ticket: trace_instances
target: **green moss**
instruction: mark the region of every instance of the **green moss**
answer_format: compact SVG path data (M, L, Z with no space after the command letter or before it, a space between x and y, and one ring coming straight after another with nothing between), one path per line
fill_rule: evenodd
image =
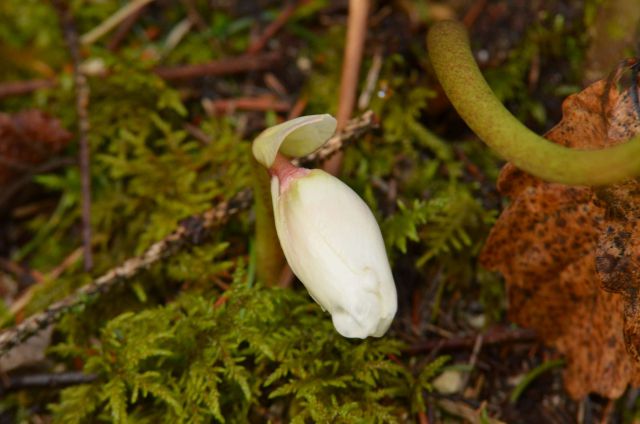
M424 411L432 381L448 358L404 357L406 308L385 338L362 341L341 338L329 319L300 286L289 290L266 288L255 274L254 212L246 210L207 237L165 259L109 292L83 302L59 324L48 358L60 369L82 368L99 376L96 382L40 397L27 392L0 401L0 411L13 410L13 418L27 420L47 402L57 422L269 422L405 422L410 415ZM266 89L259 74L191 81L177 89L150 72L157 64L200 63L241 53L247 48L252 25L273 21L280 8L246 16L220 7L211 12L208 1L195 1L207 28L191 30L174 50L163 51L167 35L187 16L181 2L152 2L116 54L105 48L109 35L83 50L83 56L102 60L110 72L104 77L91 77L90 123L93 247L95 267L90 275L82 272L79 260L56 279L45 279L24 311L27 315L41 310L171 233L182 219L203 211L251 185L250 131L276 123L276 113L207 117L199 101L189 97L196 90L223 96L262 94ZM437 87L425 71L426 51L423 35L414 37L402 52L384 51L384 63L369 106L380 119L380 128L357 140L345 150L343 178L366 200L380 223L404 302L415 284L436 292L423 315L439 326L443 308L457 319L465 302L450 305L451 294L463 291L469 299L480 299L489 322L499 320L505 311L501 280L477 268L476 256L501 204L492 190L500 164L494 155L477 141L443 131L444 123L430 111ZM69 130L75 130L75 98L67 53L53 8L36 0L2 0L0 10L0 80L40 78L38 71L5 53L23 52L48 64L60 82L56 88L2 101L3 112L36 107L58 116ZM289 91L291 101L303 95L309 100L305 114L336 112L345 32L341 19L325 19L337 13L325 0L306 3L287 21L284 51L297 48L296 62L274 72ZM11 258L47 274L80 247L80 176L75 166L33 178L52 206L19 223L23 235ZM526 90L526 73L534 54L567 56L579 66L581 40L565 37L565 27L535 28L491 79L504 100L521 103L525 115L544 120ZM127 2L71 1L80 34L89 31ZM198 126L212 142L198 141L184 128L186 123ZM369 69L372 52L366 49L361 80ZM7 324L14 318L0 305L0 319ZM78 149L74 140L64 154L74 157ZM399 12L391 7L375 19ZM156 29L161 33L152 41L148 35ZM552 46L560 37L563 41L551 52Z
M287 421L304 422L306 418L319 422L399 422L404 406L415 402L416 408L423 408L420 391L430 389L429 382L443 364L442 360L421 370L415 377L404 365L389 358L399 354L400 344L392 339L347 340L336 333L327 315L304 294L297 291L248 286L245 268L236 268L233 286L223 294L210 291L185 293L166 306L125 313L113 319L102 328L99 339L80 347L76 343L59 345L52 350L63 356L82 357L85 371L99 374L99 380L90 387L64 389L61 403L52 406L57 422L135 422L163 417L164 422L246 422L249 418L267 414L270 407L285 408L281 413Z

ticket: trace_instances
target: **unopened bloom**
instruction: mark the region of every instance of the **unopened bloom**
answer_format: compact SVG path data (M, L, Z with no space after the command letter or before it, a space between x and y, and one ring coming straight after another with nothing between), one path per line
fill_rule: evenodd
M292 270L305 286L313 299L331 314L335 329L345 337L363 338L383 335L389 327L397 309L397 295L380 230L372 213L363 200L345 184L333 176L319 169L309 170L293 166L278 151L282 143L291 143L291 132L298 143L287 145L286 151L296 150L296 155L302 156L318 148L335 131L335 120L326 114L302 118L285 123L268 130L277 137L261 134L254 143L254 156L269 168L272 175L271 188L277 234L285 256Z

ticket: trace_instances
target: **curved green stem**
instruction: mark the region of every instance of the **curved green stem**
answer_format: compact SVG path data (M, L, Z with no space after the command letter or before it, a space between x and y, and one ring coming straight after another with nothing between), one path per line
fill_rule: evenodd
M259 280L264 284L268 286L277 286L280 274L285 263L284 255L281 249L276 232L271 196L270 183L270 178L266 169L262 166L252 157L253 180L256 224L256 274Z
M429 54L437 76L445 92L460 115L474 132L488 145L504 158L519 168L547 181L576 185L600 185L609 184L640 175L640 135L628 142L613 147L597 150L583 150L567 148L553 143L534 133L518 121L498 100L484 79L472 55L466 30L461 24L453 21L441 21L432 27L427 38Z

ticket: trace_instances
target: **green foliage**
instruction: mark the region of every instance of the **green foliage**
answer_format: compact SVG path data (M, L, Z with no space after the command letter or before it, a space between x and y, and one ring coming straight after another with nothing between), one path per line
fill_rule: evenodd
M454 253L468 248L472 254L477 254L481 245L473 241L470 232L480 229L493 222L494 215L485 211L482 207L471 195L468 191L459 189L439 194L426 202L415 200L409 208L402 201L398 201L398 212L387 219L383 224L383 230L388 246L398 248L402 254L407 252L407 240L417 242L422 241L427 243L427 249L417 261L418 266L424 265L428 260L441 255ZM422 234L418 233L418 228L423 228Z
M282 290L255 285L251 211L231 220L201 245L189 247L151 267L113 291L83 303L60 323L50 357L60 369L82 363L85 371L98 375L96 383L64 389L59 398L47 399L57 422L191 422L326 422L347 423L406 422L410 415L424 411L432 380L450 358L440 357L430 362L403 354L402 316L385 338L361 341L344 339L335 332L330 319L301 289ZM250 185L249 137L245 131L277 122L277 113L207 117L193 94L231 96L263 93L261 74L189 81L178 90L151 72L153 66L203 62L245 52L254 24L272 22L280 8L244 15L221 6L212 11L208 1L193 1L204 17L205 29L193 28L173 50L167 47L168 34L187 17L181 2L152 2L117 53L107 50L105 38L82 50L87 58L101 60L110 72L104 77L90 77L90 124L94 277L139 253L174 230L181 219L203 211ZM499 161L476 140L459 140L459 133L442 135L442 126L428 110L436 90L426 71L424 37L415 37L401 52L385 51L383 66L369 106L381 120L380 129L355 141L345 152L343 177L365 199L380 222L399 288L406 288L413 273L422 285L436 284L431 319L436 324L447 294L462 289L467 297L481 300L490 321L499 319L504 309L504 294L497 276L478 269L475 259L500 204L491 198ZM53 10L47 2L31 0L0 1L0 79L42 78L34 61L14 60L16 52L46 62L61 82L56 88L3 102L3 112L34 106L54 113L70 131L76 129L75 98L65 45ZM308 2L296 11L282 31L295 40L296 64L287 64L286 72L273 71L291 94L309 99L305 113L336 113L345 28L338 19L333 25L327 10L330 1ZM76 166L34 178L54 207L36 214L21 226L28 239L12 253L12 259L47 274L79 247L80 179ZM565 29L532 30L526 45L512 55L502 71L489 78L506 100L521 101L526 95L525 76L539 42L549 46ZM93 280L81 270L79 260L57 278L45 279L24 311L28 316ZM71 1L80 34L92 29L127 2ZM11 397L0 405L19 404L18 417L27 420L35 400ZM199 141L189 134L184 124L197 125L212 142ZM363 75L369 69L372 51L364 52ZM78 148L74 140L65 153L72 158ZM10 312L0 307L2 322L10 322ZM555 55L572 49L567 39ZM155 29L161 33L156 39L148 35Z
M552 14L544 12L540 17L540 21L531 26L525 33L522 41L508 53L508 58L500 67L487 69L484 74L497 97L511 106L516 116L523 120L531 119L538 125L544 127L548 119L545 106L540 99L540 95L532 92L530 74L532 68L541 69L549 68L555 73L562 67L569 68L562 84L547 84L540 82L540 91L548 97L563 97L579 90L584 60L584 50L587 40L582 29L573 27L567 23L561 14ZM540 63L541 59L550 63Z
M426 408L424 395L423 391L432 391L433 389L431 382L442 370L444 366L451 358L448 356L442 356L425 366L414 381L413 387L414 389L412 403L412 410L420 412L424 412Z
M482 293L499 291L499 281L484 279L488 286L477 285L479 272L475 264L475 259L496 216L495 210L486 207L484 201L488 184L496 177L497 159L476 141L448 143L424 125L422 116L433 94L423 76L412 70L406 71L405 59L394 55L384 66L380 76L384 94L372 100L372 108L381 118L381 134L369 137L346 152L344 169L350 183L378 214L383 234L392 262L409 257L418 269L426 275L444 273L443 279L456 283L449 288L459 287L472 288ZM470 173L469 163L476 167L475 174ZM500 304L487 303L493 307Z
M428 383L440 370L447 358L439 359L417 371L417 377L396 358L402 345L392 339L353 341L337 335L327 315L305 295L297 291L248 286L244 269L240 267L236 270L232 287L223 294L207 293L183 293L169 305L144 310L138 313L125 313L109 321L101 330L99 339L80 349L77 344L59 345L53 351L62 356L81 356L85 362L85 371L98 374L99 380L91 386L72 387L63 391L61 402L52 406L56 421L65 423L96 422L151 422L162 417L163 422L244 422L260 416L266 421L271 405L289 406L282 412L287 421L296 422L399 422L405 404L410 401L423 410L422 390L432 390Z
M216 142L204 145L190 137L182 127L181 115L186 112L175 91L162 81L139 70L127 69L92 88L91 130L93 187L92 222L97 272L109 269L134 254L139 254L151 244L172 232L181 219L209 208L213 199L225 199L249 184L248 146L239 139L230 123L223 119L203 126ZM60 263L78 245L75 227L80 215L80 188L78 170L71 167L65 174L40 175L36 181L50 190L61 193L56 211L50 216L39 216L30 223L35 236L15 255L16 261L31 256L37 268L46 270ZM43 285L37 292L28 311L33 311L65 295L87 280L75 277L62 286L60 280ZM220 271L203 265L192 270L208 268L203 277ZM214 245L209 256L221 249ZM199 251L195 250L192 260L196 260ZM203 257L199 261L204 264L208 260ZM55 101L64 100L64 94Z
M64 50L59 29L50 25L57 20L54 10L46 3L36 0L29 0L25 1L3 1L0 5L0 19L2 23L0 27L0 65L0 79L9 80L28 77L41 77L52 72L51 66L56 66L63 58ZM47 28L46 32L41 30Z
M429 212L425 203L415 199L414 202L407 207L402 201L398 201L398 212L383 223L382 231L385 233L385 240L388 249L394 247L398 249L403 254L407 252L407 241L412 241L416 242L420 241L417 228L426 222Z
M450 254L454 252L459 252L465 249L472 255L478 255L481 245L471 237L470 232L486 229L494 220L495 215L490 211L486 211L468 190L452 188L448 193L441 193L439 197L430 200L431 211L426 220L427 224L431 224L422 237L429 245L428 249L417 261L418 267L430 259L443 254Z

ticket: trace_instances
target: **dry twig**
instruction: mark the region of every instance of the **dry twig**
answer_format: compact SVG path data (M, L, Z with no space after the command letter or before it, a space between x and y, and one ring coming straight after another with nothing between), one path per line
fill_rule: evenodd
M121 44L125 39L131 30L142 14L147 4L145 4L133 12L122 21L112 36L107 44L107 48L111 51L114 52L118 50Z
M285 112L291 110L291 105L286 101L279 100L274 96L268 95L253 97L244 97L229 99L218 99L214 100L206 99L203 100L203 105L208 114L212 115L228 113L231 113L237 110L258 111L268 111Z
M134 14L153 0L134 0L123 7L98 26L82 36L81 39L82 44L86 45L91 44L109 32L130 16Z
M380 47L375 50L372 59L371 66L367 74L365 86L358 100L358 108L361 110L366 110L369 106L369 104L375 90L383 63L383 49Z
M33 167L23 175L13 181L9 184L3 187L0 193L0 209L6 208L10 200L26 186L31 183L34 176L40 173L49 172L64 167L76 164L76 160L69 158L58 158L56 157L42 164Z
M19 316L22 312L24 308L32 299L39 284L46 280L52 280L56 279L69 267L79 260L83 255L83 248L77 248L58 265L44 276L38 272L38 277L35 282L36 283L29 286L26 290L22 292L20 296L14 300L9 309L14 316Z
M207 63L196 65L180 65L169 67L159 67L154 70L155 73L165 80L183 80L206 76L219 76L252 71L257 71L271 68L281 62L284 56L279 52L270 52L266 53L225 58ZM0 84L0 99L5 97L29 94L40 89L55 87L58 83L57 80L38 80L14 81Z
M203 32L208 30L208 26L203 17L199 13L193 0L181 0L181 2L184 6L187 12L188 18L197 29Z
M439 399L437 402L439 406L450 414L463 418L464 422L475 424L485 423L494 424L504 424L504 422L490 417L481 417L481 409L475 409L469 406L465 403L461 401L456 401L448 399Z
M71 295L51 305L45 310L26 319L19 324L0 333L0 356L1 356L50 325L60 320L61 317L73 308L97 296L110 290L119 283L136 275L158 261L171 255L186 245L201 243L209 231L228 220L230 217L247 208L252 204L252 193L250 189L244 189L228 201L221 203L200 215L192 216L181 221L177 229L162 240L155 243L139 256L133 257L99 277L89 284L81 288ZM323 148L303 158L302 162L326 159L343 147L345 143L358 137L375 125L373 112L367 112L344 127L343 131L330 139Z
M347 122L339 133L334 136L324 144L321 148L299 160L292 161L296 166L301 163L306 163L316 161L326 161L343 148L345 141L356 139L368 131L377 124L375 117L372 111L367 111L362 115Z
M305 0L288 3L284 9L280 13L273 22L270 23L259 37L251 43L247 50L247 54L254 54L260 52L274 35L283 27L293 14L295 11Z
M282 55L278 52L271 52L257 55L244 55L236 57L223 59L203 64L193 65L184 65L172 67L159 67L153 71L162 78L168 80L173 80L188 79L205 76L217 76L235 73L267 69L273 66L282 60Z
M416 354L424 352L429 352L436 349L447 351L472 348L476 346L478 340L477 336L465 336L461 337L456 337L449 339L436 339L413 345L404 350L407 354ZM535 333L528 329L522 329L518 328L514 329L499 326L488 330L482 335L482 344L485 345L520 342L529 342L535 340Z
M17 81L13 81L0 84L0 98L28 94L43 88L51 88L57 86L57 81L50 79L35 79L37 80Z
M97 376L93 374L86 374L82 372L71 371L60 373L45 373L14 376L0 379L0 395L4 395L8 392L24 389L47 388L60 388L75 385L91 383L97 379Z
M81 177L82 205L82 237L84 252L84 266L86 272L92 268L91 239L91 228L90 224L91 210L90 153L88 139L89 127L88 111L89 99L89 89L86 77L80 70L81 59L78 36L74 21L68 4L63 0L54 0L53 3L60 17L60 21L66 42L72 59L74 82L76 93L76 112L78 120L79 150L79 158Z
M122 264L114 268L66 298L54 303L42 312L28 318L18 325L0 333L0 356L49 325L56 322L69 310L95 296L108 291L120 282L133 277L152 264L170 255L186 244L201 241L205 232L218 225L239 211L247 208L251 203L252 196L250 189L245 189L227 202L222 203L200 215L183 220L177 229L164 239L151 245L146 251L139 256L128 259Z
M340 131L350 118L356 101L356 93L364 44L367 31L367 22L370 5L370 0L350 0L349 5L349 14L347 26L346 44L344 54L340 89L338 110L336 115L338 132ZM326 162L324 168L334 175L338 173L341 165L341 155L337 154L330 160Z
M478 18L486 6L488 0L476 0L472 6L468 10L463 19L463 23L467 28L471 28L475 23Z
M203 145L207 145L212 144L213 140L210 135L204 132L200 127L190 123L185 123L184 128L189 134L197 140Z

